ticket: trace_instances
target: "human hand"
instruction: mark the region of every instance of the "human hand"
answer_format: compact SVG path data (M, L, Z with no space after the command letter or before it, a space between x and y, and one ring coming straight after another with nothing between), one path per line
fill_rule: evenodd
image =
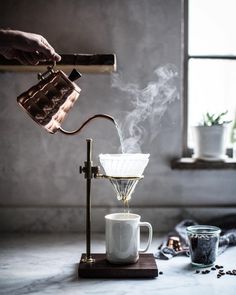
M15 30L0 30L0 52L5 58L10 59L17 59L20 63L24 64L35 65L42 61L50 60L51 61L60 61L61 59L60 55L57 54L54 49L43 36L37 34L24 32Z

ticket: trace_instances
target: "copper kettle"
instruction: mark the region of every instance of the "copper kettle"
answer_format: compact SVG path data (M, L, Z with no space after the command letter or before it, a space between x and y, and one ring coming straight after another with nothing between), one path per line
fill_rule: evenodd
M52 66L47 68L46 72L42 74L38 74L39 82L17 97L17 102L35 122L46 129L50 133L54 134L58 130L65 134L73 134L77 133L90 121L98 117L106 118L116 124L114 120L111 116L104 114L97 114L91 117L85 122L81 126L80 128L74 131L66 131L60 127L62 123L80 95L81 89L73 82L82 76L77 70L73 69L71 73L68 77L62 70L54 70Z

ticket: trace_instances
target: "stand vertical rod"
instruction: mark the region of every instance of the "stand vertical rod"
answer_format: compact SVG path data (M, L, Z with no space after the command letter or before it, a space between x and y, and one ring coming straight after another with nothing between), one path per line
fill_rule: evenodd
M86 256L87 260L90 260L91 258L91 183L92 173L91 169L92 149L92 139L87 139L87 161L86 165L87 175L86 192L87 196L86 205Z

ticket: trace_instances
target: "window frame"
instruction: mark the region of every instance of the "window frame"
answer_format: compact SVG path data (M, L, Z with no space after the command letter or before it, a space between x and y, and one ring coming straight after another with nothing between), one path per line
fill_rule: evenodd
M228 55L193 55L189 54L189 0L182 0L182 30L181 28L182 34L182 91L183 104L182 109L182 116L183 120L182 125L182 132L183 146L182 157L192 158L193 153L193 149L188 147L188 108L189 104L188 97L188 84L189 69L188 71L189 63L191 59L212 59L223 60L221 59L228 60L236 60L236 56ZM231 158L233 154L233 148L227 148L226 153Z

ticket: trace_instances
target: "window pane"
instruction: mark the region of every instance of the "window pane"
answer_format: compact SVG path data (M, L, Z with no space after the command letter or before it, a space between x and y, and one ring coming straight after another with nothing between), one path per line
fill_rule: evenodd
M219 113L228 110L227 119L233 120L235 118L236 106L236 61L232 60L191 59L190 59L189 64L189 88L188 99L189 97L188 122L189 126L198 125L202 120L202 115L207 112L214 113ZM191 131L189 127L188 143L191 148L192 142Z
M235 32L236 24L236 0L189 0L189 55L236 55L236 36Z

